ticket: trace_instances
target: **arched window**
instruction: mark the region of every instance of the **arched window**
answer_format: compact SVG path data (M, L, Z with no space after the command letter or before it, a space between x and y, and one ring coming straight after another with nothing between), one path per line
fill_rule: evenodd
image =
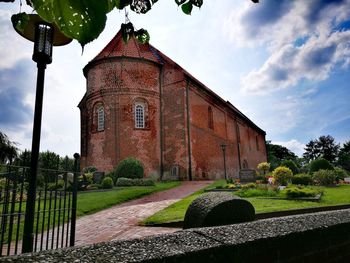
M142 103L136 103L135 106L135 128L145 128L145 105Z
M97 108L97 130L99 131L103 131L104 129L105 123L104 112L104 108L102 105Z
M213 122L213 112L211 106L209 106L208 109L208 128L210 129L214 129Z
M258 136L256 136L256 150L259 151L259 143Z

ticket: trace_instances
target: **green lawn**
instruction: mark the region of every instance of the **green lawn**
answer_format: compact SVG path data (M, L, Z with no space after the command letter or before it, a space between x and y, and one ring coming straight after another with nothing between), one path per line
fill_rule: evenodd
M77 217L81 216L94 213L120 203L131 200L136 199L149 194L169 189L180 185L180 182L167 182L163 183L158 183L154 186L139 186L119 188L115 188L108 191L96 192L78 192L77 211Z
M320 202L299 201L289 200L262 199L256 198L244 198L250 201L253 205L257 213L279 211L296 209L314 207L336 205L346 204L350 204L350 185L342 185L338 187L320 187L324 192L323 196ZM192 201L199 195L203 192L203 190L197 192L194 194L185 198L158 212L141 222L141 224L148 225L172 222L183 221L186 210ZM220 184L220 182L215 182L215 184ZM210 188L214 188L211 184Z

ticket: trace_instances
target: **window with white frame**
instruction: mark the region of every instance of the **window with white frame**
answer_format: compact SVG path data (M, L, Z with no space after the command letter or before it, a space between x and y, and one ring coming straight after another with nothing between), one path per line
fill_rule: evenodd
M99 106L97 110L97 130L99 131L103 131L104 129L105 123L104 112L104 108L103 106Z
M135 106L135 128L145 128L145 107L143 103L136 103Z

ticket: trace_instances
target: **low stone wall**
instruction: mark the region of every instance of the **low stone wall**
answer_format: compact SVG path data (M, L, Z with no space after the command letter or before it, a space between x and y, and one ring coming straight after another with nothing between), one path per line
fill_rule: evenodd
M350 209L266 219L233 225L216 227L201 228L179 231L173 234L123 241L102 243L90 246L70 248L5 258L0 258L0 262L169 262L173 263L184 262L208 262L212 263L219 262L278 262L282 263L305 262L350 262Z

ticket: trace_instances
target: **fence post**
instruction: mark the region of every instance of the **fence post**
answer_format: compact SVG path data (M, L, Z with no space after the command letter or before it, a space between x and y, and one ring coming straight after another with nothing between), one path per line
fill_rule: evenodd
M75 240L76 219L77 196L77 177L80 172L80 155L77 153L75 153L74 156L74 175L73 180L72 199L72 213L71 222L70 241L70 246L74 246Z

